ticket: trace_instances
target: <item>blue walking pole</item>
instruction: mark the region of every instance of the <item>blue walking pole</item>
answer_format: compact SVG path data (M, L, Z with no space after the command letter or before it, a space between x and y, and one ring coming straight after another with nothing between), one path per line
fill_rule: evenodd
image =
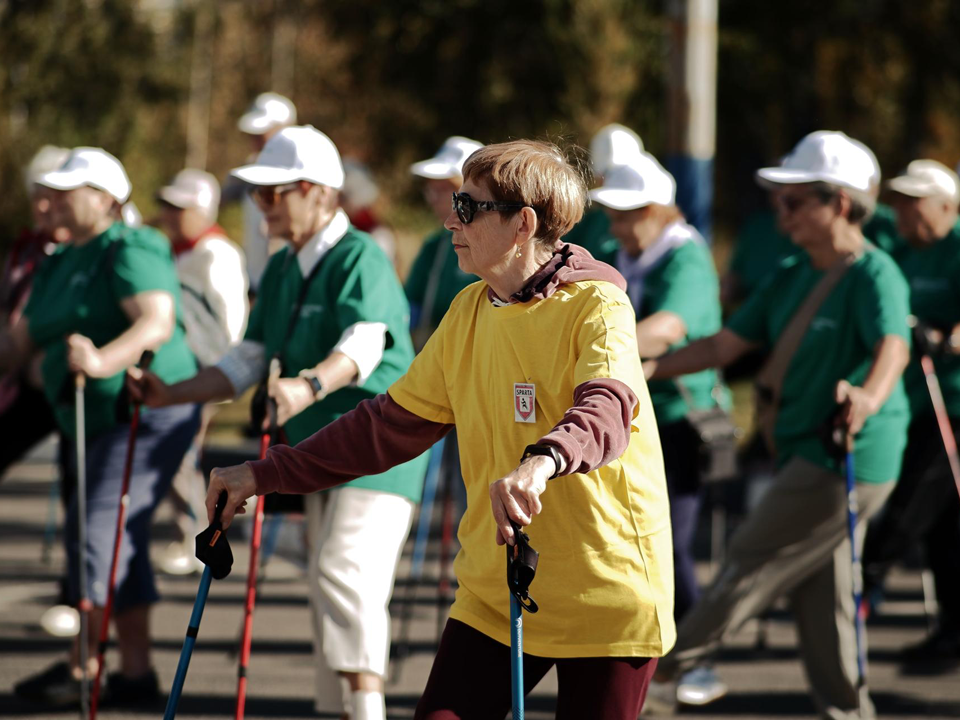
M164 720L171 720L175 717L193 650L195 645L204 608L207 598L212 578L222 579L229 574L233 559L232 553L220 523L220 516L227 500L227 495L224 491L218 499L213 523L197 537L197 556L205 565L187 630L176 673L164 714Z
M515 541L513 545L507 545L507 582L510 593L511 640L511 688L513 720L523 720L524 716L523 643L523 623L522 614L524 610L535 614L539 609L535 601L529 595L529 586L535 575L539 555L529 544L529 537L521 531L519 526L511 520Z
M856 543L856 529L858 514L858 503L856 491L856 483L853 436L847 433L845 439L845 466L847 501L848 532L851 550L852 578L857 654L858 676L858 688L865 684L865 642L863 620L860 610L862 599L863 585L862 570Z

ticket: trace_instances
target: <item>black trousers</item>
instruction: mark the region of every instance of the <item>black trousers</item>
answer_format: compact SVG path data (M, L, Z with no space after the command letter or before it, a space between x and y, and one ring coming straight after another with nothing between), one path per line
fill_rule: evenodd
M51 409L42 391L22 382L16 399L0 416L0 479L8 468L23 457L35 445L57 429L56 423Z
M935 417L932 413L915 418L910 425L900 478L884 509L868 529L863 556L864 580L868 588L880 586L891 566L917 543L921 543L928 564L934 576L942 631L960 636L960 499L951 472L947 456ZM955 434L960 426L960 418L950 418Z

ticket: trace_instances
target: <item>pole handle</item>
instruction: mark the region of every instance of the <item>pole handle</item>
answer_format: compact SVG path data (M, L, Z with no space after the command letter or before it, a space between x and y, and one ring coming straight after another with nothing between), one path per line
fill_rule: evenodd
M81 372L77 372L74 377L75 383L75 388L79 390L84 390L86 386L86 376Z

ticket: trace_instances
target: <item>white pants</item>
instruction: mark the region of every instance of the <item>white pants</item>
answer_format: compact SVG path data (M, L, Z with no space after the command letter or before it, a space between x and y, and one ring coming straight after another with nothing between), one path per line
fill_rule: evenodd
M316 679L315 705L318 712L343 713L346 708L343 685L338 672L360 672L386 676L391 635L391 623L388 607L393 588L396 570L412 521L415 504L405 497L375 490L344 487L306 497L307 530L310 547L310 596L312 609Z

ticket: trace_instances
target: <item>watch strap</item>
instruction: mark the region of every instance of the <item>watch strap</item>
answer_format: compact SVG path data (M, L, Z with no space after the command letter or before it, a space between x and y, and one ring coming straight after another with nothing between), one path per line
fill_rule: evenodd
M553 479L559 476L563 464L561 455L557 447L553 445L541 444L533 444L527 446L524 451L521 459L521 463L531 457L536 455L540 455L550 457L554 460L556 469L553 475L549 479Z

